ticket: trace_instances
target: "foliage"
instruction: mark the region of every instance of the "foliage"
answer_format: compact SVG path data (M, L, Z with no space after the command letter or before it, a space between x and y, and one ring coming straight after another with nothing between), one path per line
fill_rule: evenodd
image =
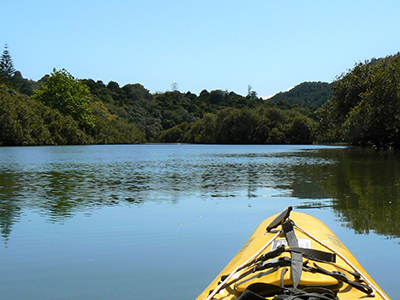
M82 129L87 130L91 129L95 126L94 117L90 108L90 96L89 98L90 91L87 86L74 78L69 72L64 69L58 71L54 69L51 75L38 91L37 89L32 98L42 102L46 105L54 109L58 109L62 114L68 116L68 115L72 116L74 120L76 120Z
M145 133L148 140L152 138L156 133L162 129L161 122L162 117L158 109L154 104L153 95L140 84L127 84L121 88L118 83L111 81L106 85L101 81L96 82L91 79L85 79L81 82L89 87L91 94L95 101L101 101L110 112L115 115L118 119L137 126L139 129Z
M59 111L47 107L42 103L32 99L27 96L21 95L10 89L4 87L0 87L0 145L14 146L35 145L45 145L88 144L93 142L92 138L79 129L77 122L70 117L61 115Z
M341 142L378 148L400 148L400 58L399 54L358 64L352 69L340 76L331 84L320 82L303 82L287 92L277 94L266 101L258 97L249 84L247 97L225 90L201 91L199 95L189 92L183 93L178 90L178 85L174 83L171 91L153 94L139 83L121 86L113 80L107 84L90 79L78 80L63 69L44 76L37 82L23 78L22 73L14 69L11 57L6 44L1 61L1 86L13 87L17 98L21 98L20 93L33 97L18 103L15 109L3 104L1 116L4 128L12 138L1 143L32 144L104 143L174 142L197 143L261 143L290 143ZM44 105L44 111L51 115L49 123L38 109L24 108L32 100L40 100ZM58 125L51 120L56 114L63 117ZM46 137L46 129L42 132L37 128L48 128L51 135ZM71 135L70 129L77 127L78 131ZM18 109L26 113L25 117L17 113ZM37 129L32 131L26 130L26 126Z
M358 64L346 74L341 75L333 84L332 98L319 110L319 138L323 141L341 141L348 142L354 145L371 146L378 148L400 148L400 54L381 59L368 61Z
M116 116L111 114L102 102L96 102L92 104L92 110L95 116L95 126L91 133L96 142L100 144L131 144L142 143L146 142L145 135L137 126L125 122L116 118Z
M210 113L206 113L203 118L195 122L190 124L190 127L186 127L184 132L182 141L189 143L196 143L198 144L203 143L207 144L216 143L216 139L215 136L217 128L217 115ZM161 132L161 138L163 133ZM169 132L168 131L163 132Z
M0 146L54 145L95 144L117 144L124 143L129 144L146 142L144 134L135 126L119 120L106 109L102 103L93 103L92 106L93 113L96 117L94 121L95 125L93 129L89 131L85 131L81 130L79 124L70 116L62 115L57 109L53 109L34 99L25 95L22 95L11 89L4 87L0 87Z
M315 129L316 125L314 121L311 119L301 115L300 115L293 118L290 125L289 129L286 134L287 140L292 144L312 144L315 140Z
M6 85L10 85L11 84L12 78L15 72L15 70L11 56L8 50L8 45L6 44L4 48L3 53L0 60L0 83L2 83Z
M304 82L298 85L297 85L286 92L281 92L268 99L268 102L274 103L278 103L281 105L287 104L293 107L294 106L307 107L311 106L316 107L320 107L330 98L332 86L328 83L324 82Z
M38 83L34 81L23 78L20 71L15 70L11 56L8 50L8 45L6 44L2 55L0 61L0 85L12 88L24 94L28 95L32 95L35 88L38 88Z
M160 132L156 137L155 141L160 142L174 142L216 144L259 144L294 143L299 144L312 143L314 139L314 132L315 122L311 119L294 110L290 111L285 111L274 107L266 108L259 107L254 109L246 108L242 109L232 108L228 108L221 110L216 114L208 113L201 119L191 123L186 122L166 130Z
M208 113L216 113L220 110L229 107L241 108L250 107L255 107L263 104L263 100L255 97L256 93L251 93L253 97L244 97L228 91L217 90L209 92L205 90L201 92L199 96L190 92L182 93L174 88L174 90L161 93L152 94L140 84L128 84L122 87L114 81L110 81L107 85L100 81L96 82L90 79L86 79L81 81L90 88L91 93L96 100L102 101L109 111L117 116L117 118L132 124L136 124L146 135L146 140L152 140L160 131L169 129L184 123L191 123L198 120Z

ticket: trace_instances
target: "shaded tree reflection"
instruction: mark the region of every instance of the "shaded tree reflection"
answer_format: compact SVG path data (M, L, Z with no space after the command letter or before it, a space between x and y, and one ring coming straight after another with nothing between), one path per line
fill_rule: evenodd
M18 182L18 177L13 174L8 172L2 173L0 171L0 224L1 234L5 242L7 243L13 224L19 220L20 212L20 204L18 200L18 195L20 188Z
M229 197L253 198L257 201L273 196L279 202L279 196L291 197L302 200L300 207L321 207L330 206L347 225L359 233L368 233L371 229L380 234L391 236L400 236L400 228L394 225L400 221L400 213L398 205L400 192L400 155L388 152L378 154L369 150L353 148L337 148L279 152L246 152L186 154L171 156L163 160L155 159L84 162L55 162L26 166L0 164L0 227L3 238L7 241L14 223L19 221L21 211L25 209L34 209L53 222L61 222L79 212L89 212L92 208L124 204L139 205L151 201L176 203L189 197L222 198L229 204Z
M292 171L294 173L292 186L294 197L316 199L319 195L330 199L327 201L308 201L300 207L324 207L329 205L349 228L353 228L356 233L368 234L372 230L379 234L394 237L400 237L400 228L395 224L399 224L400 218L399 200L400 194L400 154L388 151L378 152L371 149L353 148L338 150L326 149L309 153L310 157L327 159L328 164L311 164L306 167L298 165L293 166Z
M370 150L353 148L349 150L341 152L337 152L339 163L335 164L332 171L333 175L327 178L322 185L325 191L329 192L334 199L333 203L333 207L338 214L347 225L359 233L368 233L371 229L380 234L398 237L400 236L400 229L397 225L400 220L399 200L400 192L400 155L392 152L383 152L377 153Z

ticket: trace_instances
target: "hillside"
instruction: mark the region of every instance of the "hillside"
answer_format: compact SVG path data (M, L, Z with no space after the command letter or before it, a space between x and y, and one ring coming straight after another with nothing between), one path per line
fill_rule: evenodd
M281 104L288 104L291 106L299 106L304 108L312 106L317 108L322 106L330 97L332 89L332 85L328 83L324 82L304 82L285 92L281 92L268 99L268 102L272 103Z

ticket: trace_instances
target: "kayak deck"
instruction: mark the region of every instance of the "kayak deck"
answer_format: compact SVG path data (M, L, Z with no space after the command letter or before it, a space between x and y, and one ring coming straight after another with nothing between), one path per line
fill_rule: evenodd
M313 298L317 299L331 299L350 300L374 297L373 299L389 299L363 268L351 253L328 227L317 219L304 213L291 212L291 207L286 211L265 220L260 224L239 252L197 299L233 299L274 299L275 295L281 295L281 299L299 294L298 298L291 299L307 299L307 294L320 294L327 298ZM262 298L251 298L256 296Z

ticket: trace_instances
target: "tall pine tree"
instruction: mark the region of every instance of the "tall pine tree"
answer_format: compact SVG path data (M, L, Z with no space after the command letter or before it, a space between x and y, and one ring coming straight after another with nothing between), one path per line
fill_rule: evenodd
M8 46L6 43L4 49L0 62L0 83L2 83L6 85L10 85L12 82L12 78L15 72L12 59L10 54L8 50Z

